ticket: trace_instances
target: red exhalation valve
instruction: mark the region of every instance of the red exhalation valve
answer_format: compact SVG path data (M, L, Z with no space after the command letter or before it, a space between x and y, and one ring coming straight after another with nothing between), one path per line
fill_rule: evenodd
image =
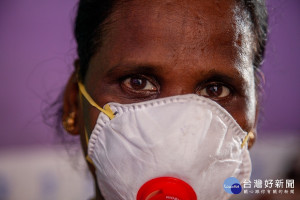
M190 185L183 181L179 179L171 177L160 177L151 180L145 183L139 190L137 196L137 200L197 200L196 194Z

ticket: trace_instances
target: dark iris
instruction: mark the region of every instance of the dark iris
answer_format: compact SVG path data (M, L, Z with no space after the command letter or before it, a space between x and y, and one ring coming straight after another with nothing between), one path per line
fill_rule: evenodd
M147 83L147 80L143 78L131 78L130 83L130 84L133 89L138 90L144 89Z
M218 97L222 94L223 90L223 87L220 85L211 85L213 86L210 86L207 88L207 92L208 96L214 97Z

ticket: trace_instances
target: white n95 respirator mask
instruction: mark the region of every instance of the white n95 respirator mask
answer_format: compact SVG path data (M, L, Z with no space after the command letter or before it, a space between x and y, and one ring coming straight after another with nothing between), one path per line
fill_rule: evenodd
M215 102L209 99L192 94L169 97L131 104L108 103L103 109L98 106L86 92L83 85L79 83L80 91L87 100L101 111L88 143L88 155L95 167L97 179L101 192L106 200L161 200L165 199L180 200L189 200L228 199L230 195L223 188L224 180L230 177L234 177L241 181L250 178L251 168L251 163L246 141L247 135L227 111Z

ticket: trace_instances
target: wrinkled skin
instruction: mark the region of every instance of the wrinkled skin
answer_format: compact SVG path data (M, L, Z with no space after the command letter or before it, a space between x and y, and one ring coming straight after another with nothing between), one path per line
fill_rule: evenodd
M101 106L109 102L116 102L124 104L145 101L152 99L184 94L194 93L214 100L227 110L244 130L248 132L256 130L257 106L254 73L252 62L254 53L250 19L247 12L241 9L234 0L212 1L181 0L155 1L134 0L121 6L117 6L107 22L104 38L96 53L91 60L84 81L86 89L96 102ZM84 126L90 134L100 113L84 99L80 101L74 73L66 88L64 104L64 118L72 111L76 111L76 127L72 134L80 134L85 154L87 146L84 135ZM100 191L97 191L97 199L101 199ZM90 166L91 172L95 170Z

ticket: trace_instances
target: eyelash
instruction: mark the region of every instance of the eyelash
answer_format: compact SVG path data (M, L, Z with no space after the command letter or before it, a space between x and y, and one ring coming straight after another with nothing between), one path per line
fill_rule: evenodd
M138 96L143 96L148 95L152 97L158 95L160 91L160 88L158 83L155 78L149 76L143 75L137 74L139 75L134 74L136 75L129 75L124 77L120 79L120 86L125 92ZM209 80L204 83L203 83L198 87L196 88L196 92L194 92L200 96L203 96L214 100L221 101L226 99L234 95L235 91L232 86L228 84L221 81L215 80ZM133 82L128 83L129 79L134 79L134 78L138 79L145 80L149 83L155 87L157 89L153 90L143 90L143 88L139 90L136 90L125 85L126 84L131 83ZM203 95L203 90L205 89L204 93L208 93L206 90L210 87L222 87L222 91L224 88L226 92L228 92L227 96L221 97L214 97Z
M212 81L206 81L206 83L202 84L195 90L197 91L196 94L200 95L198 96L202 96L210 98L214 100L220 100L218 101L224 100L234 95L235 93L235 91L232 86L229 85L220 81L216 81L210 80ZM211 97L203 95L203 94L198 94L198 92L199 90L200 92L201 93L204 89L208 89L210 87L216 87L214 86L221 87L222 87L222 91L223 89L227 90L228 94L226 96L220 97Z
M124 77L120 79L119 84L120 82L120 87L126 92L130 94L131 94L139 96L148 95L152 97L152 96L157 95L158 92L159 94L159 90L160 88L158 82L153 78L149 76L137 74L133 74L135 75L129 75ZM136 78L137 79L142 79L147 81L148 83L146 84L150 84L149 83L155 87L157 89L155 90L140 90L132 88L126 86L126 81L129 81L130 77L132 79Z

